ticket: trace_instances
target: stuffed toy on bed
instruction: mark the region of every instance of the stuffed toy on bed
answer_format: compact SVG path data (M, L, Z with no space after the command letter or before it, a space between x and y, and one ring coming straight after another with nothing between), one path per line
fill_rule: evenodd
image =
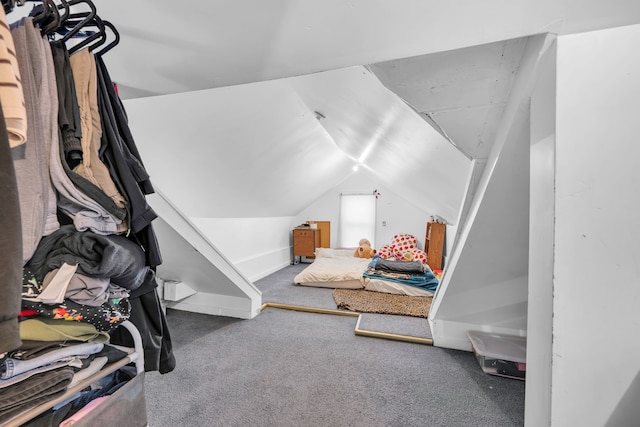
M361 258L372 258L376 254L376 250L372 248L369 240L365 239L361 239L359 242L359 245L354 252L354 257Z

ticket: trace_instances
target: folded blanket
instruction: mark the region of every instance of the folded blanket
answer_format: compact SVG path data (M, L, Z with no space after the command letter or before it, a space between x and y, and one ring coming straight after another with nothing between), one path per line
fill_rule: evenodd
M415 274L420 274L424 273L425 269L423 263L419 261L400 261L390 260L379 258L375 264L375 270L390 272L406 273Z
M434 293L439 284L439 281L431 269L427 266L424 267L424 272L419 274L409 273L404 273L385 271L376 269L376 265L381 261L385 261L376 256L375 256L369 264L366 270L363 274L363 277L368 278L372 278L392 281L408 285L427 290Z

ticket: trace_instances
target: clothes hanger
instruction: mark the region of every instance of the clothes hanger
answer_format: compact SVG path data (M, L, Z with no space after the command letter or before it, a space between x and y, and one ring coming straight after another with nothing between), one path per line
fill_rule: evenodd
M67 1L68 0L60 0L62 4L58 5L57 4L57 9L64 9L64 13L60 16L60 24L64 24L67 20L69 18L70 12L70 7Z
M106 39L105 25L100 17L97 14L90 22L85 25L85 27L96 27L98 30L84 39L80 42L73 46L68 49L69 55L71 55L81 49L90 44L96 40L99 40L88 48L91 50L105 43Z
M88 48L91 52L92 51L96 48L103 45L107 40L107 36L106 27L103 20L98 16L96 16L98 22L99 34L99 38L97 42L90 44L89 44Z
M34 6L28 15L32 18L34 25L40 26L40 24L48 20L51 16L51 11L49 5L47 1L42 1L41 3Z
M56 31L59 35L64 36L85 21L86 18L90 17L91 11L86 11L84 12L70 13L65 13L64 20L61 16L61 22L59 26ZM80 27L78 31L75 35L80 35L82 28ZM91 19L88 20L91 21Z
M101 56L106 53L118 44L120 40L120 35L116 28L111 22L104 20L103 23L106 27L110 29L114 34L115 38L112 42L105 46L97 52L96 51L94 55Z
M66 42L72 37L78 33L86 24L93 20L96 15L96 7L91 1L87 0L68 0L68 5L71 6L82 3L84 3L88 5L90 9L85 18L77 23L74 27L65 34L62 38L62 42ZM73 18L75 14L70 14L69 17Z
M48 35L52 33L60 25L61 21L61 16L58 9L57 5L51 0L45 0L42 4L47 3L50 13L49 18L51 18L51 22L41 27L41 33L44 35ZM46 20L42 22L46 22Z
M60 25L61 19L57 4L52 0L29 0L31 1L41 3L34 6L28 15L32 18L33 24L40 28L41 33L44 35L48 35ZM22 6L25 2L24 0L18 4Z
M2 5L4 9L5 13L5 14L9 13L14 9L15 5L15 1L13 0L2 0Z

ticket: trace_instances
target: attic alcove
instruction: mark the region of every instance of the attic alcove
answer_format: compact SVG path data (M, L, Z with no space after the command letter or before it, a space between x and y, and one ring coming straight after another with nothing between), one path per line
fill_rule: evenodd
M168 262L159 268L159 276L183 282L197 293L170 306L212 314L228 313L245 318L256 316L261 297L250 282L290 264L290 229L310 216L338 222L331 195L372 179L385 195L409 215L404 222L400 213L394 223L421 238L429 215L438 215L448 221L447 269L430 318L436 345L471 350L465 330L475 327L524 335L526 328L526 296L528 197L528 136L523 133L527 128L519 111L538 58L545 45L545 35L504 41L462 49L282 79L219 88L125 100L142 155L161 195L159 203L201 234L201 242L216 259L214 270L229 270L237 277L237 290L229 291L218 282L180 271L184 262ZM363 165L359 173L352 172L354 161ZM508 205L510 223L500 216ZM395 231L378 227L378 235ZM171 249L166 249L164 258L173 257ZM468 299L478 301L470 311ZM167 240L175 239L176 225ZM230 300L234 309L222 308ZM238 312L236 304L246 307Z

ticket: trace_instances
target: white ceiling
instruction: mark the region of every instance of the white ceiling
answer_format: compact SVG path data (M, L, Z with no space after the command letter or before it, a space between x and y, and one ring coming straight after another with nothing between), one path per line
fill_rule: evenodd
M637 23L640 15L640 3L635 0L518 0L462 1L406 0L194 0L186 2L171 0L94 0L100 16L116 25L123 38L117 48L109 53L108 64L114 77L125 90L125 97L147 94L165 94L296 76L358 65L363 65L474 46L549 32L564 34Z
M291 215L351 174L351 164L375 145L363 164L385 184L410 200L419 200L427 211L457 212L468 174L461 173L455 159L483 159L487 157L528 36L545 32L566 34L639 22L640 4L637 0L509 0L477 1L375 0L206 0L183 2L163 0L93 0L100 16L114 24L120 33L120 44L103 57L124 100L141 99L136 125L160 138L170 131L149 118L139 120L149 105L141 100L156 95L202 92L202 96L213 96L205 104L219 113L189 132L197 134L191 143L207 136L227 161L219 169L187 170L195 182L211 182L223 175L236 175L240 164L245 171L228 190L230 196L240 193L254 199L256 181L263 188L282 188L282 205L291 209L277 214ZM312 190L286 187L302 158L307 160L301 173L314 177ZM267 80L277 82L272 94L263 99ZM424 182L439 184L438 194L425 190ZM283 167L265 174L266 162ZM190 147L196 157L206 152L206 148ZM253 136L245 127L255 121ZM316 121L316 110L326 117ZM380 91L379 81L390 90ZM219 146L225 139L234 143ZM257 116L270 119L256 122ZM447 170L449 160L456 164Z
M519 66L527 38L520 38L472 47L373 64L369 67L383 83L415 109L425 119L441 131L470 158L486 158Z
M190 217L288 216L298 212L354 174L353 167L358 164L376 177L374 185L390 188L425 211L431 213L435 202L439 215L456 219L464 192L470 161L364 67L349 68L290 78L191 92L127 100L127 110L138 145L155 184ZM433 181L446 183L432 186Z

